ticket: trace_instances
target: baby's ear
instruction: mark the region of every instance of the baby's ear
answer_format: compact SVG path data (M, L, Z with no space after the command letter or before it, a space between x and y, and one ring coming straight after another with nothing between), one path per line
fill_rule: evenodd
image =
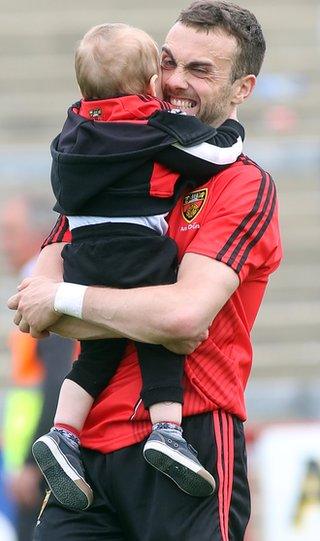
M149 84L147 90L147 94L148 94L155 97L160 97L159 94L159 89L160 85L158 83L159 78L158 74L154 74L150 79Z

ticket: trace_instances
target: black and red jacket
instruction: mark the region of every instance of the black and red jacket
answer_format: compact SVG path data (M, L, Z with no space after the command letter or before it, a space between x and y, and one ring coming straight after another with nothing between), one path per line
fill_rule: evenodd
M167 213L187 186L194 187L202 184L227 165L235 161L241 152L244 129L237 121L229 119L218 129L205 125L196 118L182 114L172 114L169 104L151 97L132 95L113 99L89 101L83 100L71 106L61 133L51 143L52 162L51 181L56 200L54 210L66 215L115 216L146 216Z

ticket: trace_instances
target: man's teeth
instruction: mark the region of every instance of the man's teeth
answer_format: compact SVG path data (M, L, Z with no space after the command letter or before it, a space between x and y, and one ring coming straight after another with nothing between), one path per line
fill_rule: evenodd
M173 106L185 109L192 108L195 106L194 102L192 102L188 100L179 99L171 98L171 100L170 101Z

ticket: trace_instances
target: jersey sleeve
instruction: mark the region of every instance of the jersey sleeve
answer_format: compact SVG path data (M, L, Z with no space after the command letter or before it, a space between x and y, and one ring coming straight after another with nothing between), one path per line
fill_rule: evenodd
M253 164L246 167L233 167L234 174L230 174L230 169L221 175L221 183L218 179L216 190L220 192L208 209L204 222L188 247L187 252L197 253L208 256L224 263L232 268L238 275L241 283L250 275L266 277L277 268L281 261L282 253L278 219L277 197L275 185L270 175ZM224 184L223 174L228 173L230 180Z
M156 160L160 163L173 171L177 171L180 175L193 180L194 185L200 185L206 180L215 175L237 160L242 152L243 146L243 141L245 136L244 129L240 123L235 120L228 119L217 129L207 133L207 140L203 142L190 146L185 146L179 142L173 144L166 149L158 153ZM189 117L183 117L187 120Z
M53 243L66 242L68 243L71 242L71 234L67 217L61 214L60 214L54 226L49 234L45 239L42 244L41 249Z

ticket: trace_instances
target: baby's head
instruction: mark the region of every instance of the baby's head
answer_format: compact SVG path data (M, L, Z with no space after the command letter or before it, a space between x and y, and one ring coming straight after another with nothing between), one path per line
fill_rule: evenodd
M75 60L76 77L82 94L85 99L103 99L125 95L153 93L150 89L150 80L152 85L159 72L159 55L157 46L153 39L143 30L120 23L112 24L106 23L92 28L85 34L76 51Z

